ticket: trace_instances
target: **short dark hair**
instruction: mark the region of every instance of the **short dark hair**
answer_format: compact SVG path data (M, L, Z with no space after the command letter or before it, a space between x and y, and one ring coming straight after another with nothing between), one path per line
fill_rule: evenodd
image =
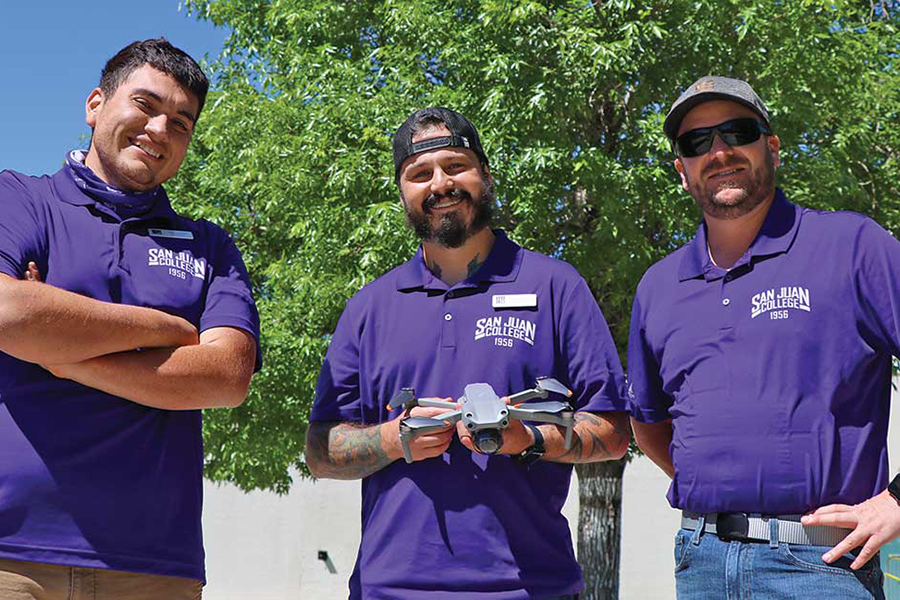
M437 114L433 109L426 108L413 114L409 127L410 135L413 138L419 131L435 128L445 127L447 126L443 118Z
M134 42L123 48L107 62L101 73L100 88L105 96L111 97L122 83L134 71L146 64L172 77L198 99L197 119L202 111L209 86L208 80L196 61L183 51L173 46L164 38L159 38Z

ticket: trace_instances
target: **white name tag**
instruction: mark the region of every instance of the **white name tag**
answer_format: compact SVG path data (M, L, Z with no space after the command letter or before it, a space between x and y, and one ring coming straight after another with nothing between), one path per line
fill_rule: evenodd
M150 236L157 237L177 239L194 240L193 232L189 231L175 230L154 228L149 228L148 232Z
M537 307L537 294L509 294L507 295L494 295L492 298L492 306L495 308L516 308Z

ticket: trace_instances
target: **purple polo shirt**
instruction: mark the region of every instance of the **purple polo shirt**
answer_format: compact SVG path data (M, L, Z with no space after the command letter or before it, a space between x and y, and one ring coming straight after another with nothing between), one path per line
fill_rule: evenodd
M460 397L466 384L486 381L501 396L532 387L537 376L553 376L574 390L573 400L582 411L624 411L622 370L609 330L590 290L575 269L566 263L520 248L498 230L489 258L474 276L449 288L426 269L421 248L413 258L370 284L350 299L334 333L318 383L310 421L347 421L373 425L395 418L400 412L386 410L385 403L403 387L414 387L419 397ZM408 464L400 459L362 481L362 542L350 587L352 599L421 599L459 598L511 600L577 593L582 587L581 571L575 559L567 522L560 512L568 492L572 466L539 461L529 469L502 455L486 456L471 453L455 439L443 456ZM502 308L517 294L535 294L535 301L519 308Z
M82 567L104 568L205 579L201 526L203 452L200 410L170 411L146 407L54 376L38 366L0 352L0 558ZM0 272L19 279L31 259L38 264L45 283L103 301L157 308L182 317L202 330L224 326L244 329L259 339L259 321L240 254L226 233L206 220L193 221L176 215L162 190L148 213L122 220L117 213L84 193L75 184L71 167L67 166L53 176L35 178L8 171L0 172Z
M694 240L650 268L639 284L633 308L628 359L632 416L645 423L673 419L674 437L670 448L676 472L667 497L673 507L699 512L754 512L768 514L798 514L832 503L856 504L884 490L888 476L886 441L891 383L891 354L897 355L900 338L900 243L870 219L854 213L813 211L788 203L779 188L759 234L746 253L728 272L713 265L708 255L705 225L701 224Z

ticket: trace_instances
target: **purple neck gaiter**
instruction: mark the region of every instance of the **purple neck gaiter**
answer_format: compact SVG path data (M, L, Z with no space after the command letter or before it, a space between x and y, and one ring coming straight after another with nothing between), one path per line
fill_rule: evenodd
M151 211L163 188L158 185L148 191L133 193L123 191L102 181L91 169L84 164L86 152L79 150L74 150L66 155L66 166L76 186L97 202L115 212L120 218L125 219L141 215Z

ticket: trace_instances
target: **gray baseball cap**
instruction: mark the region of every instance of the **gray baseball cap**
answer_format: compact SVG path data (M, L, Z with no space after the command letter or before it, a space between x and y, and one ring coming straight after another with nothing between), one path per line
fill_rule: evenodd
M683 92L679 98L674 102L668 113L664 122L664 132L669 139L674 141L677 136L683 117L694 107L706 101L719 99L732 101L745 105L759 115L766 124L770 126L767 108L757 94L747 82L732 78L713 76L707 76L699 79Z

